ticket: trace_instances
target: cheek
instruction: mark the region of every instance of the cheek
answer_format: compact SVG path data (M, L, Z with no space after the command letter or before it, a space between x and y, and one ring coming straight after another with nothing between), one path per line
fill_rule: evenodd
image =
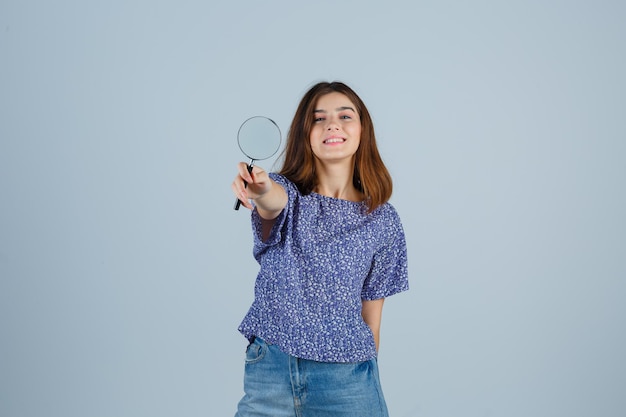
M319 138L322 133L322 129L319 125L315 125L311 128L309 136L309 139L312 143L315 139Z

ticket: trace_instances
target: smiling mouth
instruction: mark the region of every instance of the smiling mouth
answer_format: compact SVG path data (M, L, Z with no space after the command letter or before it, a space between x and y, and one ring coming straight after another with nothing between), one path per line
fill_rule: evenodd
M345 142L345 139L343 138L338 137L334 138L329 138L323 141L325 142L322 143L326 144L341 143Z

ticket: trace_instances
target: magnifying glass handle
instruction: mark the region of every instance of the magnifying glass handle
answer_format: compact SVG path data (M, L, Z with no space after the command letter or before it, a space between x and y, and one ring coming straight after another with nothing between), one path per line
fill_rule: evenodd
M236 204L235 202L234 210L239 210L241 203L242 203L241 200L237 199ZM253 168L253 162L251 161L247 166L248 173L251 173ZM247 184L248 184L244 179L244 187L247 188Z

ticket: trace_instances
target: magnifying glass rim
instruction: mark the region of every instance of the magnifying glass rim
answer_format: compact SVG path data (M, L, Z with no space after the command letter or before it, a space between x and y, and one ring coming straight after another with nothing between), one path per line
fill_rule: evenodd
M237 140L238 146L242 153L253 161L269 159L277 153L280 148L282 141L282 133L279 126L275 121L268 117L260 115L250 117L243 122L241 124L238 130L237 136ZM257 119L257 118L261 119L265 119L271 122L276 128L278 132L278 142L275 150L269 155L262 158L255 158L251 156L242 148L241 143L240 136L241 130L244 126L248 122L253 119Z

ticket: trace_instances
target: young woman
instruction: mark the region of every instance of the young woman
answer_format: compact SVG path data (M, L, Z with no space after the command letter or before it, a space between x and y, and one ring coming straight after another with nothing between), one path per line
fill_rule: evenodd
M402 225L395 209L388 203L392 190L392 181L377 149L372 121L365 105L352 89L340 82L323 82L313 86L302 98L291 125L284 153L284 164L279 173L268 173L256 165L249 174L245 163L238 164L238 174L232 184L233 192L252 213L254 255L261 267L255 283L255 300L238 329L250 342L247 349L244 382L245 396L239 401L237 416L367 417L388 415L378 376L377 358L383 302L386 297L408 289L406 244Z

